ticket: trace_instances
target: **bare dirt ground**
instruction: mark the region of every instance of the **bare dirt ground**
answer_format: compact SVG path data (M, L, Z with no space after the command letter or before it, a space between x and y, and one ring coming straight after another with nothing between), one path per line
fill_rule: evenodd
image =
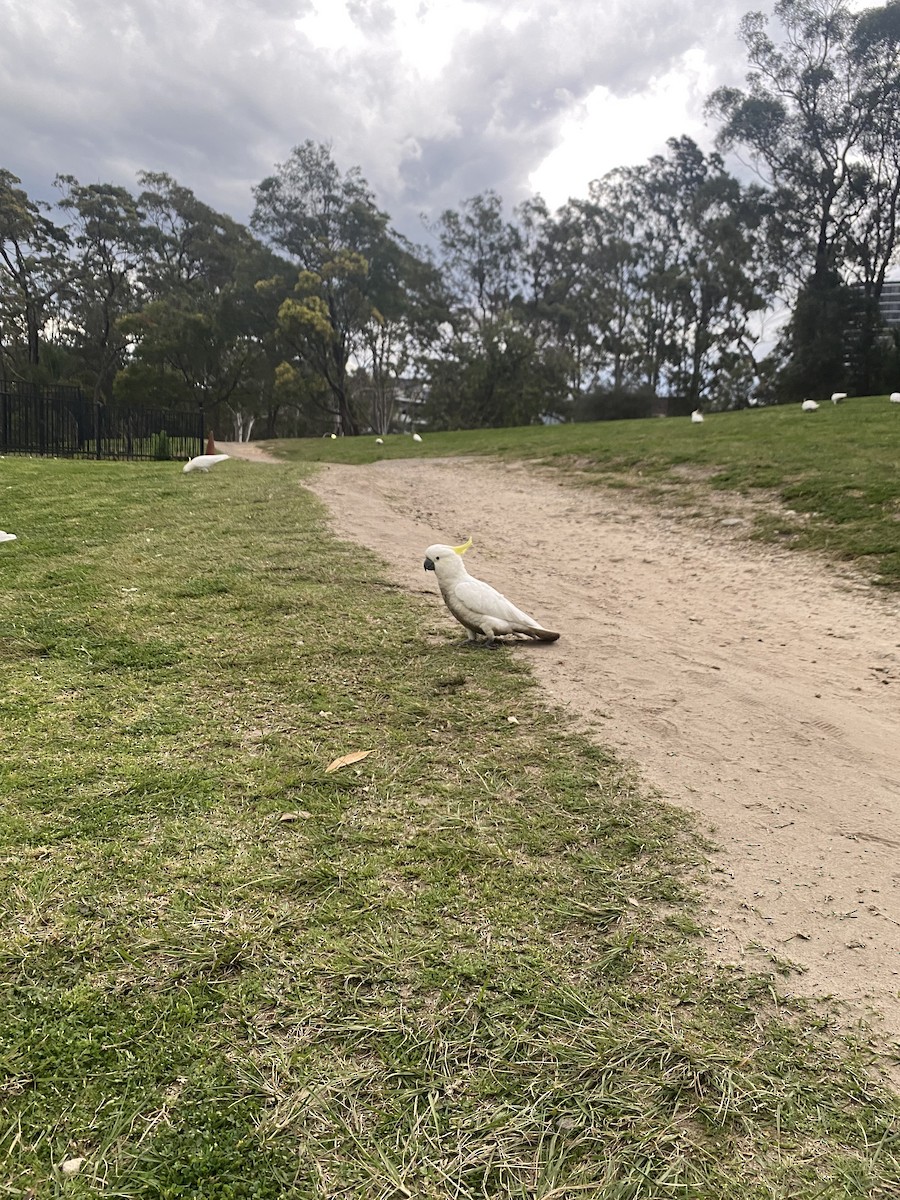
M217 453L223 453L235 458L268 463L278 463L282 461L273 456L261 448L258 444L250 442L225 442L215 439L215 449Z
M700 516L675 515L617 490L563 485L527 466L454 459L384 461L369 467L326 466L309 484L329 507L337 533L383 555L395 580L411 592L432 595L435 627L463 633L443 607L434 577L422 571L423 550L431 543L475 540L466 565L563 637L553 646L521 642L514 651L527 656L549 698L565 706L601 741L635 764L645 784L669 801L692 810L719 848L707 897L710 952L718 959L758 968L789 961L801 968L779 981L782 992L841 999L847 1020L864 1019L894 1039L900 1031L900 602L811 558L747 541L748 509L740 497L711 499Z

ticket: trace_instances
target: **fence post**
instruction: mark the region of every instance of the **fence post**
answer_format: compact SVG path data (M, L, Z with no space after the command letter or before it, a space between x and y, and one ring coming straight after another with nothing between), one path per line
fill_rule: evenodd
M102 456L102 442L101 425L102 415L101 402L95 398L95 455L97 460L100 460Z

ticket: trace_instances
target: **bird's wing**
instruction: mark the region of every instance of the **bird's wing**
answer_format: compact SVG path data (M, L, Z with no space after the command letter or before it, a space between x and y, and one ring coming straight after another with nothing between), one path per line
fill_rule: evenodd
M474 613L515 624L538 627L538 623L490 585L480 580L471 577L456 583L454 590L457 600L468 609Z

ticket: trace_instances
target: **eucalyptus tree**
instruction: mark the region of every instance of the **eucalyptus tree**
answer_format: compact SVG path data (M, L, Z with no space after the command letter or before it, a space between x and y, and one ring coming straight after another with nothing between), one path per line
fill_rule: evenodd
M450 303L448 317L455 330L461 333L486 328L508 313L521 287L523 246L521 233L515 224L505 218L502 199L496 192L489 190L465 200L459 210L445 210L432 228L438 242L441 273Z
M67 174L55 179L62 193L58 208L68 215L71 241L71 270L66 291L65 327L69 344L95 400L112 400L114 378L126 361L131 339L120 323L122 318L141 306L142 292L137 275L145 244L144 217L135 199L123 188L104 183L83 185Z
M753 315L764 307L771 288L770 268L762 235L767 215L759 188L743 188L726 170L719 155L706 156L689 137L669 139L666 155L654 155L647 163L615 170L592 184L588 202L570 202L565 218L575 231L576 263L582 246L590 253L591 272L580 282L576 308L594 339L597 370L594 394L620 412L630 397L667 396L676 406L695 407L701 399L724 405L753 362L748 346Z
M514 209L513 218L519 241L518 291L510 304L509 317L517 322L520 344L524 347L528 338L531 342L529 357L536 373L545 380L546 401L541 413L542 417L558 420L570 419L576 397L580 395L592 373L591 342L586 336L584 293L579 293L577 281L596 280L595 263L586 240L573 234L578 224L566 219L565 209L552 216L542 196L534 196Z
M616 186L615 175L591 183L588 199L570 199L547 227L547 248L553 268L544 288L544 302L555 324L557 341L564 355L570 391L574 398L589 395L601 388L625 389L632 381L635 350L630 336L632 311L635 300L632 277L634 267L633 224L627 191Z
M343 434L358 434L361 420L352 403L350 377L353 369L364 361L377 327L383 330L393 318L394 269L401 262L411 267L414 255L403 256L398 239L358 169L340 173L327 146L308 141L294 149L289 159L254 189L255 205L250 226L291 259L298 271L294 292L284 300L279 311L280 330L304 369L311 369L324 382L328 416ZM388 362L378 362L377 369L389 368Z
M744 151L772 193L781 226L783 291L796 308L789 332L794 388L837 387L846 359L844 340L848 322L858 319L859 307L845 287L855 274L875 303L894 252L898 189L898 145L900 141L900 5L895 0L882 8L853 11L847 0L778 0L773 13L782 35L777 43L769 33L770 19L759 11L746 14L740 28L750 64L746 89L721 88L710 97L708 111L722 122L718 140L722 149Z
M748 349L753 315L765 309L774 281L763 234L768 213L760 188L744 188L726 170L718 154L705 155L689 137L668 139L668 156L654 156L642 174L638 198L644 215L642 249L649 248L647 293L667 315L663 372L668 393L690 411L704 399L717 406L729 402L735 384L750 385L747 376L752 359ZM662 260L653 260L654 241L665 248Z
M369 265L369 282L378 305L363 328L355 356L358 369L353 376L353 392L356 410L365 414L372 431L388 433L395 423L399 402L411 390L420 391L419 367L429 346L435 343L445 312L444 295L439 275L423 250L413 247L403 238L395 237Z
M505 217L502 199L491 190L466 200L459 210L446 210L432 228L438 244L437 263L445 292L446 318L431 353L429 415L434 424L446 427L496 426L531 423L548 414L562 415L567 404L567 379L557 339L551 337L551 316L544 304L544 291L552 274L547 251L548 214L538 199L517 210L512 221Z
M34 381L39 367L46 326L55 309L55 303L69 276L69 264L66 254L69 243L67 232L54 224L47 215L49 206L41 202L33 202L19 185L22 181L8 170L0 169L0 377L16 376Z
M144 216L145 238L138 274L143 302L139 310L122 320L122 328L134 339L129 361L115 382L118 396L151 399L163 404L203 405L217 426L226 411L238 437L262 417L273 430L279 405L275 395L275 372L281 357L276 338L277 315L257 285L289 270L288 265L263 246L245 227L209 207L165 173L143 173L138 177L144 189L137 200Z
M198 199L192 190L179 184L166 173L140 172L137 177L142 189L138 199L146 229L146 237L141 267L141 280L148 294L155 299L175 294L214 293L229 286L234 280L236 263L251 240L246 228Z

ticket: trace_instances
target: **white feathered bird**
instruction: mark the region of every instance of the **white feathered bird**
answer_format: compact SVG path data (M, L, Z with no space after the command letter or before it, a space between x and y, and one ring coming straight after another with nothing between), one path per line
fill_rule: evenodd
M900 404L900 392L895 392L890 394L889 401L891 403L896 403Z
M183 473L189 473L194 471L198 471L208 472L211 467L231 457L223 453L218 454L205 454L197 456L189 460L185 465L183 469Z
M843 392L836 392L831 395L831 400L833 404L837 404L844 400L848 398L848 394Z
M802 402L801 407L802 411L809 412L818 410L819 404L815 401L811 399L806 399Z
M427 548L424 563L425 571L435 571L442 596L450 612L467 630L468 639L474 643L480 634L485 637L487 646L493 647L497 636L509 634L521 634L537 640L553 642L561 635L544 628L490 585L471 576L466 569L462 556L472 545L471 538L463 545L455 547L443 544L434 544Z
M702 412L698 409L691 412L691 419L692 423L703 423L704 419Z
M17 535L0 530L0 543L5 542L9 542L17 539Z
M418 433L413 433L412 436L413 441L421 443L423 439Z

